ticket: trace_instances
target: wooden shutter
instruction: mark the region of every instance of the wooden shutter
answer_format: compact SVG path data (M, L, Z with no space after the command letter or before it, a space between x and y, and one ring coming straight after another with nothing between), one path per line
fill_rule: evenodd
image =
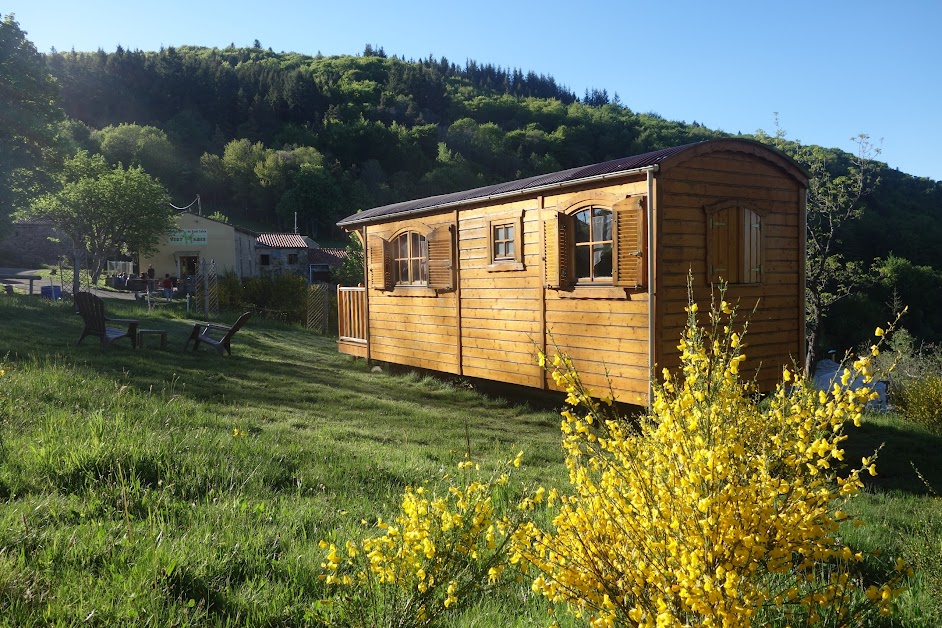
M378 236L369 236L369 245L368 249L369 259L368 263L371 287L378 290L388 291L394 289L394 281L392 269L392 262L389 247L389 243L384 239Z
M571 284L572 232L571 219L568 215L550 212L549 216L544 222L544 268L547 288L567 290Z
M426 237L428 252L428 286L436 290L445 291L454 289L454 251L451 225L433 229Z
M735 241L735 238L730 238L731 221L735 219L735 213L736 207L728 207L708 215L708 268L709 280L712 284L722 280L732 283L738 282L738 277L733 277L735 266L735 254L731 256L731 240Z
M761 246L762 228L760 215L748 208L743 208L743 256L742 260L743 266L742 283L760 283L762 278L762 256Z
M613 204L614 233L613 242L615 263L613 267L613 285L637 289L645 285L646 275L646 211L646 198L642 196L633 196Z

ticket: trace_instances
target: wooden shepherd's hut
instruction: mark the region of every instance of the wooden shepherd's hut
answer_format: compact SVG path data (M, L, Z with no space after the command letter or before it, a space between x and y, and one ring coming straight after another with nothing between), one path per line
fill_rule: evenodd
M728 281L727 299L751 314L743 372L757 371L759 387L771 388L780 376L782 365L803 361L804 230L807 174L784 154L754 141L731 139L696 143L487 187L377 207L345 218L338 225L360 234L367 254L363 287L339 288L340 352L369 359L542 388L553 388L553 381L537 363L535 352L561 350L572 357L586 384L601 392L611 386L621 402L646 404L653 369L678 365L678 339L685 323L688 273L693 273L695 299L707 304L712 286Z

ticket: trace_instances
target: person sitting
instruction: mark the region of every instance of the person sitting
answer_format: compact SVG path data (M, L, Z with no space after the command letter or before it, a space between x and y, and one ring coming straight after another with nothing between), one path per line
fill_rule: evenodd
M163 291L163 296L168 300L172 298L173 288L173 282L168 272L162 281L161 284Z

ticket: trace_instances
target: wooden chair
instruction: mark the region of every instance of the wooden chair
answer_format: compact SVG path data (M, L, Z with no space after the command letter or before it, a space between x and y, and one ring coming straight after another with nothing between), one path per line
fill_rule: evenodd
M77 310L84 320L84 329L77 344L80 344L85 337L90 335L100 337L102 348L107 348L112 342L126 337L130 339L133 348L137 346L137 330L139 322L133 319L117 319L105 317L104 302L98 297L90 293L80 292L75 295L74 301ZM107 326L107 322L126 324L127 329Z
M196 322L192 331L184 347L184 351L188 348L190 341L194 342L193 350L196 351L201 341L214 347L220 355L227 353L231 355L231 349L230 345L231 339L251 316L251 312L246 312L240 316L238 320L231 326L227 326L204 322ZM220 339L215 339L210 336L210 332L224 332L224 334Z

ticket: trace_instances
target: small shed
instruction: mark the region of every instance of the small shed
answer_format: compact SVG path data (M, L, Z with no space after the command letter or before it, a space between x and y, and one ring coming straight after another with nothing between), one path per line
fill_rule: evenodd
M728 282L727 300L739 301L744 312L752 311L743 372L755 371L760 388L773 388L784 364L802 363L804 348L804 239L807 174L788 157L768 146L748 140L732 139L696 143L487 187L377 207L345 218L338 225L361 236L367 252L364 287L339 289L339 352L376 360L542 388L555 386L536 360L537 351L569 353L587 385L600 392L611 387L621 402L647 404L654 367L675 367L680 362L676 346L684 326L688 273L693 273L695 299L705 303L717 282Z

